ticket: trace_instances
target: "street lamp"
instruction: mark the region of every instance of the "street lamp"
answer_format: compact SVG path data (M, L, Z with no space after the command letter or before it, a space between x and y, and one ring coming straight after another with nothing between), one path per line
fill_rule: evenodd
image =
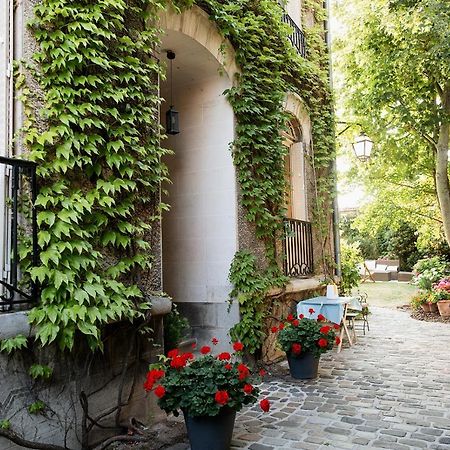
M356 156L360 161L365 162L369 160L370 158L373 146L373 141L371 141L369 137L362 131L361 134L357 137L355 142L352 145L354 152Z

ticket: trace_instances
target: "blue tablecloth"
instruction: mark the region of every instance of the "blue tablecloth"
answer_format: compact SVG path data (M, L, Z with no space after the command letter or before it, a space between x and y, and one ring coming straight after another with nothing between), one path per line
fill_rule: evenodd
M361 305L356 297L339 297L336 299L332 299L322 296L305 300L298 303L297 308L297 315L303 314L307 318L317 319L318 314L322 314L326 319L333 323L340 324L344 314L344 305L347 304L349 308L357 310L363 310ZM314 313L310 314L309 310L311 307L314 311Z

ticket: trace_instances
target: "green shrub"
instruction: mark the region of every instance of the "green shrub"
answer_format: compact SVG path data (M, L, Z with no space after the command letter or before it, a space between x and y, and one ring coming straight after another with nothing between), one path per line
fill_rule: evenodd
M170 350L177 347L180 342L187 336L190 328L188 320L183 316L180 313L177 308L176 304L172 304L172 309L170 313L164 317L164 337L165 351Z
M343 240L341 242L341 271L342 271L340 287L340 293L343 295L349 295L354 287L358 286L360 282L360 277L358 265L363 262L363 258L360 252L359 246L356 243L350 244Z
M427 291L431 291L433 284L437 282L441 279L450 274L450 264L436 256L435 257L423 259L419 260L414 266L414 269L416 273L415 277L413 279L413 283L419 287L419 288Z

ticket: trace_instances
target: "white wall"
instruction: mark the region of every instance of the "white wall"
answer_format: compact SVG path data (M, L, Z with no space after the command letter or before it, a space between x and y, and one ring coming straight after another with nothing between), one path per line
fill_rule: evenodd
M163 215L163 289L178 302L201 302L226 303L231 286L227 278L231 261L237 249L237 201L235 173L229 146L234 134L234 121L232 109L222 93L231 84L226 76L221 76L215 71L209 76L201 74L201 82L178 83L174 93L174 104L180 115L180 134L168 138L163 144L174 150L175 154L167 158L172 184L166 187L170 193L164 200L171 205L171 210ZM168 105L164 104L161 109L163 122Z
M301 0L288 0L286 3L285 9L286 11L300 28L302 28L301 8L302 2Z

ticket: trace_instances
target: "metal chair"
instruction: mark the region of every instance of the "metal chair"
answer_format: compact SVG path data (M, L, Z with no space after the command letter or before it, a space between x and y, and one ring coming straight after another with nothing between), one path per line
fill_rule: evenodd
M348 322L348 326L352 331L353 337L356 342L356 329L362 330L365 336L367 327L367 331L370 331L369 320L368 321L369 311L368 297L367 293L358 291L357 297L362 307L361 311L357 310L353 310L349 309L346 316Z

